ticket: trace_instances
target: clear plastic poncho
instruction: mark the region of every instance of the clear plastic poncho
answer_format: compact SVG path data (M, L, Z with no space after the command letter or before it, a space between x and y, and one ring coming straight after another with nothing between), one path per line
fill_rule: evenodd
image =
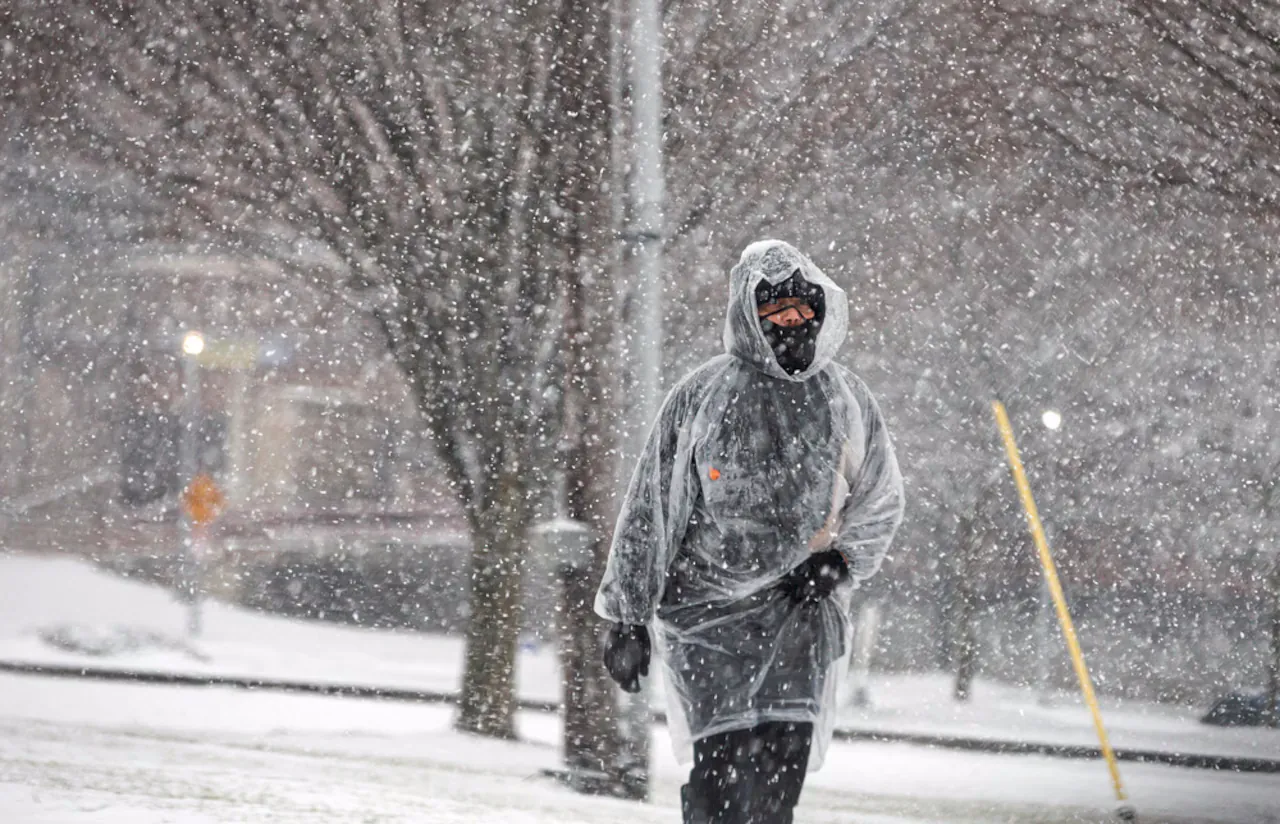
M816 725L809 768L819 768L831 737L837 694L850 644L852 590L877 571L903 514L902 481L883 417L863 381L832 361L847 333L848 310L846 294L803 254L781 241L761 241L748 247L732 271L724 339L726 350L685 377L666 397L623 501L605 574L595 601L595 611L609 621L650 625L663 663L672 736L680 763L691 762L693 740L770 721L810 722ZM763 278L775 285L797 272L824 290L826 308L810 367L789 376L776 361L757 318L754 289ZM851 575L830 598L816 604L795 604L777 588L781 578L809 554L835 547L847 560Z

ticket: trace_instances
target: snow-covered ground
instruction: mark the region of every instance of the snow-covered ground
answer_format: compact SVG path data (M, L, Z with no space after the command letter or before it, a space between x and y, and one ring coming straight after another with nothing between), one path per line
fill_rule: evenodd
M652 803L643 805L574 795L540 774L558 763L556 718L545 713L521 716L521 743L485 741L453 732L449 708L389 702L208 688L133 685L0 674L0 820L10 824L149 824L153 822L422 822L426 824L612 824L677 823L676 793L683 777L660 727L653 742L655 780ZM796 820L805 822L1101 822L1109 819L1111 791L1102 764L1035 757L985 755L890 744L837 744L807 787ZM1125 765L1124 778L1144 822L1280 822L1280 781L1273 776L1223 774L1167 767Z
M447 692L457 691L464 647L460 638L347 627L270 616L215 602L204 605L204 632L198 641L184 647L185 609L161 588L125 580L73 558L0 553L0 660L350 684ZM944 674L878 675L870 680L871 708L846 710L840 725L854 729L1096 746L1091 719L1076 693L1058 693L1050 707L1041 706L1034 692L979 679L971 702L959 705L950 698L951 679ZM1172 707L1104 699L1104 719L1116 747L1204 754L1280 758L1280 732L1258 728L1222 729L1197 723L1205 707ZM522 698L549 701L559 699L560 685L554 648L523 648L518 659L518 685ZM82 644L138 642L134 649L98 657L61 650L42 638L53 630Z
M524 714L519 744L477 740L452 731L448 707L207 688L145 686L0 674L0 823L66 822L479 822L675 822L680 773L661 726L654 731L654 803L645 805L577 796L541 777L541 770L558 765L558 720L550 714ZM183 609L157 588L121 580L76 560L0 554L0 659L358 683L448 691L456 689L462 649L455 639L297 622L210 603L204 636L189 649L162 639L181 640ZM827 764L807 785L798 822L945 821L949 822L1102 821L1113 804L1106 770L1099 762L963 753L910 746L866 743L833 745ZM1087 714L1070 704L1042 710L1028 693L983 683L972 706L957 711L945 697L945 678L881 678L872 681L873 709L846 717L846 723L897 730L1068 739L1089 728ZM1124 763L1121 773L1144 821L1280 822L1280 779L1273 775L1239 775ZM1280 747L1273 731L1219 730L1194 724L1194 712L1112 705L1107 716L1120 746L1151 746L1152 741L1189 741L1199 751L1276 756ZM524 697L554 699L558 691L553 650L524 650L519 684ZM40 639L53 627L74 638L143 638L142 647L100 659L60 650Z
M970 703L956 703L951 697L952 679L944 674L872 676L872 706L866 709L847 708L838 721L843 728L866 731L1063 745L1098 746L1090 714L1078 692L1054 692L1045 706L1034 691L980 679ZM1199 723L1207 707L1170 706L1106 698L1101 700L1104 723L1111 743L1117 748L1189 754L1280 759L1280 731L1262 728L1220 728Z
M452 691L457 688L463 652L461 639L415 633L374 630L282 618L211 601L203 604L203 631L198 641L183 649L187 610L164 588L126 580L75 558L0 553L0 660L129 668L138 670L260 677ZM152 644L108 656L92 656L60 650L41 637L53 629L84 643L157 634L169 637L171 645ZM520 657L522 693L554 701L560 690L553 649L536 654L527 651Z

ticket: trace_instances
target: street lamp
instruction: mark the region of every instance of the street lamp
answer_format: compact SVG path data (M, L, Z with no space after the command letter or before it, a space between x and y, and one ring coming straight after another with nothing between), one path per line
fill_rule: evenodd
M205 350L205 338L199 331L191 330L184 334L181 343L183 410L180 443L180 463L179 498L180 504L198 472L197 436L200 407L200 380L198 356ZM191 517L179 505L179 513L182 533L180 591L189 604L188 633L193 637L199 635L201 627L197 562L194 544L195 536Z
M1047 577L1042 575L1042 581L1037 619L1037 639L1039 650L1038 693L1038 703L1042 706L1049 706L1052 704L1049 690L1050 674L1050 661L1049 652L1052 641L1052 604ZM1052 433L1057 431L1063 423L1062 415L1057 410L1049 409L1043 412L1041 418L1043 425ZM1047 475L1051 473L1055 457L1050 455L1044 464L1048 468Z
M205 347L205 343L203 335L199 332L194 330L186 333L183 338L182 345L182 349L184 353L190 356L197 356L202 353Z

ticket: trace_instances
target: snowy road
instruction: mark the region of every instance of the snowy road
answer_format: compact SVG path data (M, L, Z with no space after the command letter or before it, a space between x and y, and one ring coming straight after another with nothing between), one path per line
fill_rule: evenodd
M424 822L428 824L544 824L677 822L676 796L681 774L660 731L655 742L654 803L646 805L577 796L540 777L541 769L558 765L556 720L551 715L523 715L521 744L479 740L452 732L447 708L352 699L75 681L11 675L0 677L0 820L6 824L198 822ZM1096 763L936 751L904 745L854 744L833 747L827 764L806 789L798 822L1085 822L1106 820L1109 789L1103 767ZM1280 781L1274 776L1225 775L1176 768L1130 765L1124 773L1145 822L1280 822Z

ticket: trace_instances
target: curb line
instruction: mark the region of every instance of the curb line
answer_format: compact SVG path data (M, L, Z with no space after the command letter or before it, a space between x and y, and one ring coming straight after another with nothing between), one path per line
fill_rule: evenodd
M455 704L458 697L456 693L342 684L332 684L246 677L210 676L0 661L0 673L146 684L227 688L399 701L412 703ZM838 728L832 734L836 741L899 743L938 748L1006 755L1036 755L1070 759L1099 759L1102 753L1097 747ZM1115 749L1115 756L1121 761L1230 772L1280 774L1280 759L1242 756L1221 756L1134 749ZM559 713L560 702L520 699L517 704L520 710ZM655 713L655 720L665 724L663 713Z
M834 740L873 742L900 743L994 754L1021 755L1035 755L1082 760L1103 758L1099 747L1041 743L908 733L871 731L836 728L833 734ZM1118 760L1134 763L1163 765L1197 769L1246 773L1280 773L1280 759L1245 756L1225 756L1135 749L1115 748L1114 753Z
M215 687L322 695L327 696L390 700L414 703L456 703L457 695L453 693L359 685L319 683L259 678L124 670L95 667L84 667L0 661L0 673L95 680L141 684L170 685L194 687ZM547 712L559 712L560 702L521 700L519 704L520 709Z

